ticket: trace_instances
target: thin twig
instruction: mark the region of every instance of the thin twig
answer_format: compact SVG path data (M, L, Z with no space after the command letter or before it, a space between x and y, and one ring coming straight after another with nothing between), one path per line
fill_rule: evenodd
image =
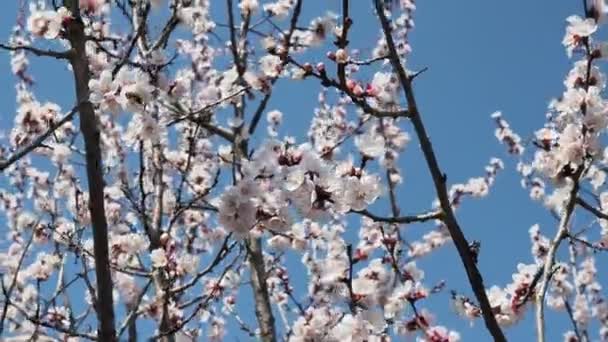
M47 50L39 49L34 47L22 45L11 46L6 44L0 43L0 49L11 51L18 51L22 50L25 51L30 52L38 56L52 57L57 59L61 59L68 60L71 56L71 50L65 51L61 51Z
M384 217L376 215L370 212L366 209L358 211L353 211L351 212L359 214L378 222L393 223L410 224L408 223L425 222L431 220L438 219L442 219L444 213L440 210L429 211L421 214L407 216L389 217Z
M597 217L601 219L608 220L608 215L603 213L602 211L594 207L588 203L583 199L581 197L577 197L576 200L576 204L580 205L581 207L591 213Z

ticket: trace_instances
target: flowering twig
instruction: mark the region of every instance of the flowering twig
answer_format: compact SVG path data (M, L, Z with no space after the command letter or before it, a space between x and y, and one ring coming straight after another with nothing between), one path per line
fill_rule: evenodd
M67 114L63 118L57 122L53 124L41 135L26 146L23 147L16 152L7 159L3 161L0 161L0 171L4 170L19 160L24 157L32 151L41 146L47 138L51 136L54 132L68 122L71 121L76 112L79 110L79 105L77 105Z
M557 233L552 241L546 256L543 268L543 273L536 299L536 318L537 340L540 342L545 342L544 306L544 302L546 293L549 283L552 270L555 263L555 257L557 250L561 243L568 235L568 228L571 217L575 207L577 195L579 187L578 180L582 174L584 169L583 167L579 167L579 169L573 178L572 188L569 193L569 196L561 217Z
M3 280L0 280L2 286L2 290L4 298L5 298L2 311L0 315L0 335L1 337L4 330L4 323L8 312L7 310L11 300L10 298L13 291L17 283L18 276L24 261L25 257L34 238L34 232L32 234L19 258L16 269L11 282L8 289L6 289Z
M482 309L482 314L487 328L496 341L507 341L494 315L483 284L483 279L469 250L468 243L454 215L450 202L446 186L446 177L440 168L430 141L418 110L410 76L408 76L401 62L393 40L390 23L384 12L384 7L381 0L375 0L376 12L380 20L389 51L389 58L403 88L407 101L409 116L419 141L437 193L441 207L445 214L444 221L458 251L467 273L470 283Z

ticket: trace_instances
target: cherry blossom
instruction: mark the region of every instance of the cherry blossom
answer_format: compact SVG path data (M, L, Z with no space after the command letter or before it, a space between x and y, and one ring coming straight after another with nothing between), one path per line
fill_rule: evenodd
M582 13L567 18L562 43L573 66L565 75L563 93L548 102L545 124L520 136L499 110L492 115L496 138L516 161L515 171L526 194L558 219L554 227L539 220L528 224L530 255L518 256L503 285L481 280L489 253L459 218L469 200L491 201L497 179L510 169L510 162L491 156L470 176L459 178L442 169L435 147L424 107L418 107L413 90L423 71L409 70L416 5L413 0L373 1L373 11L364 12L377 23L372 44L357 41L358 21L351 7L361 3L346 0L334 5L311 7L303 0L177 1L125 1L79 0L58 8L52 1L33 1L0 49L9 50L17 95L12 125L0 153L4 180L0 187L0 209L6 221L6 242L0 250L4 300L0 302L0 338L34 337L51 340L123 340L146 334L150 340L223 341L238 332L263 341L389 341L393 340L458 341L465 337L434 311L444 306L470 324L483 319L490 335L497 341L504 341L509 328L535 312L538 341L545 341L545 308L571 320L561 333L566 341L608 339L608 307L600 280L601 264L595 257L608 247L608 193L606 186L608 107L602 61L608 49L599 34L607 12L603 1L586 1ZM31 58L57 59L75 82L74 102L67 105L39 90L29 68ZM439 278L445 270L428 268L426 260L442 248L456 248L470 287ZM297 92L298 101L312 101L314 110L274 101L283 88L296 89L305 82L318 90L316 98ZM411 193L409 170L428 166L432 195ZM426 197L428 204L401 202L406 196ZM89 308L73 305L73 295L85 300ZM410 154L423 157L421 166L411 162Z

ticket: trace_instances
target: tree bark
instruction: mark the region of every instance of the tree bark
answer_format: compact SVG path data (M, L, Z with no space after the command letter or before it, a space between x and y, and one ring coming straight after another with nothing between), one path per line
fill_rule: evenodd
M250 237L247 242L247 247L250 254L249 258L252 286L254 294L256 316L260 327L260 340L264 342L272 342L276 341L275 323L269 296L268 288L266 282L267 276L263 257L263 253L260 238Z
M73 71L77 101L79 105L80 119L80 127L84 140L86 155L86 165L89 195L89 207L92 225L94 246L94 255L97 291L97 301L95 305L98 321L98 341L116 341L115 322L112 293L113 289L110 267L108 244L108 230L104 204L104 183L102 169L102 158L100 146L100 133L97 120L93 106L89 100L89 88L90 72L85 49L86 38L84 31L84 25L78 14L78 5L72 6L74 18L70 19L66 26L67 37L72 47L70 61Z

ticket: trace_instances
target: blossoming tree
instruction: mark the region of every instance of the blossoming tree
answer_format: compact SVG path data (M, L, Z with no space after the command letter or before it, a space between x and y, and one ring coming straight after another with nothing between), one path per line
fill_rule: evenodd
M470 286L451 293L450 302L463 319L480 320L493 340L506 341L504 329L533 314L538 341L545 341L545 306L566 313L573 325L563 328L566 341L608 340L608 305L602 295L594 255L608 248L608 192L604 192L608 159L601 136L608 126L608 102L602 98L607 79L595 62L608 55L608 45L593 40L606 12L603 0L583 1L580 15L569 16L563 44L574 65L566 77L564 94L550 103L546 124L524 143L498 111L494 115L497 138L519 162L516 169L534 201L541 201L557 220L551 237L544 236L537 224L530 229L533 262L519 265L510 284L486 285L477 264L481 243L466 238L455 212L464 200L487 195L504 162L492 157L482 174L461 184L449 183L434 150L450 147L432 145L413 88L425 70L409 70L407 63L415 5L413 0L339 0L339 13L323 13L309 22L302 19L304 0L259 1L255 0L23 0L13 32L0 46L0 51L10 54L12 72L16 78L17 108L13 128L0 149L0 168L3 172L0 207L5 216L8 244L1 252L0 338L7 341L152 340L170 341L221 340L229 336L228 327L237 327L253 339L265 341L389 341L411 336L423 341L459 341L460 334L436 321L426 306L427 299L446 290L445 283L429 283L416 262L447 244L456 249ZM297 83L314 80L320 92L305 140L282 134L281 123L291 115L268 107L276 87L286 82ZM435 200L424 212L403 215L397 199L403 172L399 157L410 141L417 141L432 180ZM73 108L37 99L29 64L31 58L56 60L73 75ZM351 6L368 6L377 22L378 40L369 52L360 51L349 34L355 22ZM425 225L427 231L418 241L409 241L403 233L413 225ZM581 230L571 224L575 210L594 219ZM385 200L391 214L384 216L369 206ZM221 9L222 15L212 15L212 5ZM237 306L248 299L252 307ZM305 284L295 284L293 278L306 280Z

